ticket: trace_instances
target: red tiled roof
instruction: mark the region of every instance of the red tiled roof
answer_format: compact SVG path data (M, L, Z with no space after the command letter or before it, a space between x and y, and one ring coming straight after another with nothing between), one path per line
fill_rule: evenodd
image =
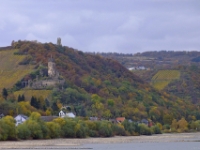
M125 117L118 117L117 116L116 121L121 122L125 121Z

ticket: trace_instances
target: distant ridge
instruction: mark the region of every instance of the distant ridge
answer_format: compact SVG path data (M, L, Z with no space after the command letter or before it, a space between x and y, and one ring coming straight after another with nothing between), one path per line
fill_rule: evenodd
M8 50L12 49L12 46L8 46L4 47L0 47L0 50Z

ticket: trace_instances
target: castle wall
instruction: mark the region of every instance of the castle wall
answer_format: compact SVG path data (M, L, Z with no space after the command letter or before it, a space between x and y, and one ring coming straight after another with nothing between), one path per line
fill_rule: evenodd
M45 86L53 86L58 83L57 81L53 80L50 80L46 81L42 81L42 85Z

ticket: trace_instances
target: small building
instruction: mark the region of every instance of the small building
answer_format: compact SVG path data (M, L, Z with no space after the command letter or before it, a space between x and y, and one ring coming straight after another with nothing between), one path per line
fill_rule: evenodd
M113 122L111 123L116 124L117 122L117 120L115 119L109 119L109 122Z
M20 114L18 115L14 118L16 122L16 126L19 126L17 125L21 124L27 120L28 120L28 117L22 114Z
M4 113L0 114L0 119L4 117L4 114L2 114Z
M117 117L116 119L117 123L121 123L125 121L125 117Z
M64 117L75 118L76 117L74 113L72 112L68 112L70 113L64 112L62 109L59 113L59 117L64 118Z
M142 119L141 122L142 123L148 126L149 121L146 119Z
M61 110L59 113L59 117L63 118L64 116L65 118L65 112Z
M127 69L131 71L133 70L136 70L136 67L131 67Z
M148 126L149 127L153 126L153 124L152 120L142 119L141 122L142 123Z
M98 121L100 119L97 117L89 117L89 120L94 121Z
M147 69L143 66L138 66L138 70L145 70Z
M65 117L74 118L76 117L74 113L70 112L65 114L67 116Z
M149 127L153 126L153 121L151 120L149 120L148 125Z

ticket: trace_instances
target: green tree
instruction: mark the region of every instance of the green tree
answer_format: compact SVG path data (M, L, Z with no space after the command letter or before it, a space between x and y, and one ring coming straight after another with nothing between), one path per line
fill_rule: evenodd
M25 98L24 94L22 94L21 99L21 101L25 101Z
M172 121L171 128L172 132L177 131L178 127L178 123L176 119L173 119Z
M21 95L19 93L18 98L18 102L22 101L21 100Z
M173 119L172 115L168 114L166 114L165 116L164 114L163 120L164 124L172 125L171 124Z
M28 124L22 123L24 124L19 124L17 127L17 134L18 138L23 139L29 139L31 135L31 132L27 125Z
M39 109L40 107L39 103L36 97L32 96L31 99L31 103L30 101L31 106L35 107L35 108Z
M61 129L60 125L54 122L47 122L46 124L49 132L48 136L51 138L58 138L61 134Z
M139 126L140 130L140 134L143 135L151 135L152 134L151 130L148 126L144 124L140 124Z
M7 89L5 88L3 88L2 93L3 97L6 99L7 99L8 93Z
M3 117L0 121L0 140L12 140L16 139L16 133L15 122L14 118L10 116L5 116L7 117Z
M188 129L188 122L184 119L186 118L182 118L182 119L178 121L178 132L186 132Z
M103 137L111 137L112 135L112 131L111 124L110 124L107 122L101 122L100 124L99 131L99 135Z
M84 123L77 123L74 129L76 133L76 137L79 138L85 138L86 136L86 129L85 125L82 124Z
M43 134L42 129L38 121L36 120L35 120L30 119L25 122L25 123L30 131L31 131L31 137L34 139L42 139L43 138Z
M18 96L18 102L25 101L25 97L23 93L21 97L21 95Z
M32 112L29 118L25 123L28 127L31 132L31 137L34 139L39 139L46 138L48 137L48 133L49 133L48 129L46 125L41 119L41 115L37 112L33 112L33 114Z
M75 130L74 129L76 125L76 122L72 120L68 119L66 119L66 123L62 126L62 131L64 132L62 132L64 137L68 138L72 138L76 136Z

